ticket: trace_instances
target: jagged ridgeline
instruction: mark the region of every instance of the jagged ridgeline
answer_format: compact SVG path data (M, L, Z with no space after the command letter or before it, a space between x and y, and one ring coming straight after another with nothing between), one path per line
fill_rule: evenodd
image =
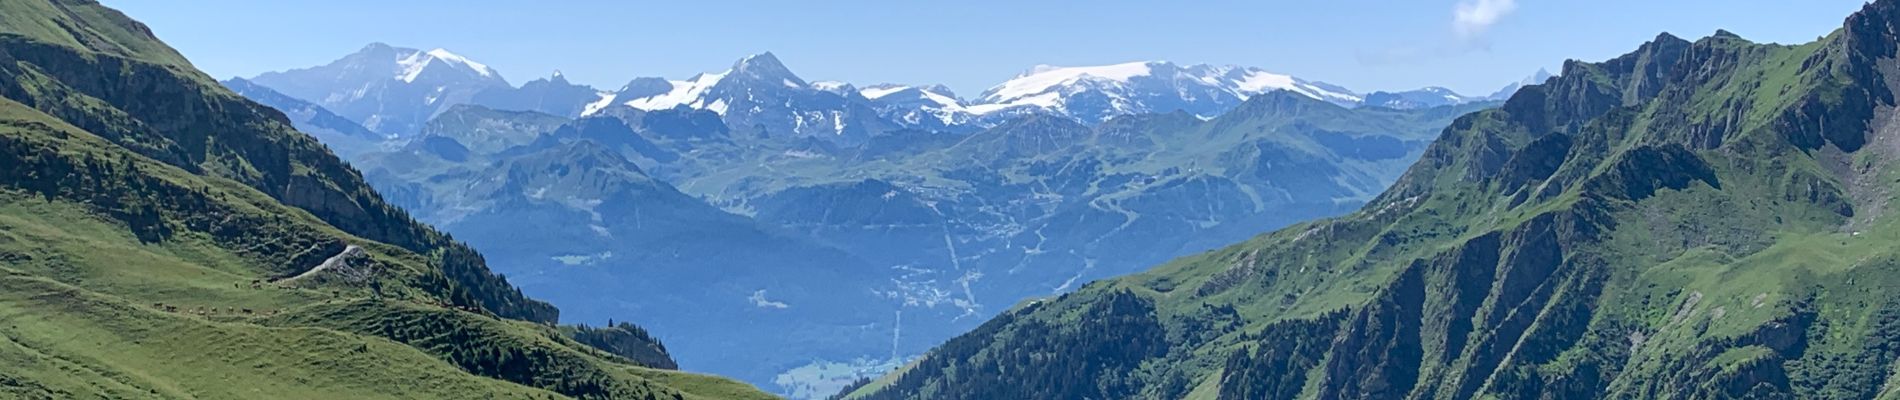
M1900 349L1900 253L1900 216L1890 215L1900 178L1900 129L1894 94L1900 82L1896 32L1900 32L1900 1L1881 0L1848 19L1845 28L1803 45L1758 44L1723 31L1693 42L1663 35L1627 55L1599 63L1568 62L1559 77L1518 92L1501 108L1464 116L1451 125L1397 185L1355 214L1292 226L1231 247L1175 261L1143 274L1102 282L1053 300L1029 302L940 347L922 360L843 397L865 399L1097 399L1838 398L1893 398Z
M196 70L182 56L153 37L145 26L89 0L8 0L0 3L0 398L763 398L767 395L732 381L663 370L674 366L664 347L636 326L554 328L558 310L525 296L485 266L482 256L388 205L351 169L313 139L292 129L282 113L243 99Z

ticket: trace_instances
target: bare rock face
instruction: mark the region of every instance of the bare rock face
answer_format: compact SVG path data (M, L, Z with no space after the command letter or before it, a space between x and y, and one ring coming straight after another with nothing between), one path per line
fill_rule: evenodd
M327 215L332 215L345 220L354 220L365 218L368 214L364 208L346 195L326 186L324 182L310 176L297 176L292 179L292 183L286 187L283 202L311 210L315 213Z
M292 286L319 283L323 281L339 282L351 285L361 285L371 282L381 269L381 265L369 256L363 248L355 245L348 245L339 252L306 271L295 276L277 281L279 285Z

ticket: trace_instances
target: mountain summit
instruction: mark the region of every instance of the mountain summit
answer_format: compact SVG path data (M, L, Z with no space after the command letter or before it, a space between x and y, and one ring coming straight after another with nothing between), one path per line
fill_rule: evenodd
M977 116L948 88L941 85L916 86L897 84L879 84L866 87L856 92L870 101L883 117L905 126L939 130L954 131L972 124Z
M735 62L731 69L731 75L735 77L743 77L750 80L782 83L787 86L802 87L807 86L805 82L794 74L771 52L766 52L745 57Z
M1540 68L1537 72L1519 81L1506 86L1486 97L1489 100L1499 101L1508 100L1510 96L1523 87L1541 84L1554 76L1548 70Z
M1440 87L1428 87L1416 90L1401 92L1375 92L1367 95L1361 105L1367 106L1400 109L1415 109L1467 103L1480 100L1466 97L1446 88Z
M1361 96L1338 86L1300 79L1255 68L1202 65L1179 66L1165 61L1149 61L1100 66L1074 67L1038 66L984 92L970 108L978 114L1010 112L1040 111L1068 115L1089 123L1104 121L1112 116L1181 110L1203 117L1215 116L1253 96L1275 90L1286 90L1313 98L1345 105L1357 104Z
M588 105L585 114L590 115L618 105L652 111L681 107L711 111L720 115L735 129L750 129L767 136L790 137L810 137L841 143L858 143L883 132L895 129L893 124L881 118L866 99L854 93L829 90L808 84L783 65L774 54L767 52L742 58L725 71L700 74L690 79L678 81L655 78L636 78L617 93L604 94L594 103Z
M249 81L284 94L314 103L382 134L401 137L414 134L428 118L454 104L468 103L476 93L489 89L511 87L499 72L483 64L444 49L424 50L395 47L381 43L371 43L357 52L323 66L260 74Z
M445 49L437 48L426 52L403 49L396 50L400 57L396 63L400 69L399 79L409 83L415 83L419 80L428 81L450 81L459 79L482 80L492 80L496 83L506 85L499 75L483 64L469 60L465 57L450 52ZM376 43L371 46L388 48L386 44Z

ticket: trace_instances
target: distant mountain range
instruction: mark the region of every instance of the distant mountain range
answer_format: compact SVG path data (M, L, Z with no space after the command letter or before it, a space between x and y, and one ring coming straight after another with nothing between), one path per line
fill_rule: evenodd
M1179 66L1166 62L1138 62L1105 66L1075 67L1038 66L984 92L970 108L976 114L1007 112L1051 112L1072 117L1087 123L1101 122L1120 115L1167 112L1180 110L1202 117L1213 117L1253 96L1276 90L1284 90L1321 100L1349 106L1360 102L1360 96L1338 86L1271 73L1257 68L1221 67L1206 65Z
M261 74L247 81L323 107L384 135L400 137L417 134L425 121L455 104L478 104L502 110L528 110L573 118L622 107L651 111L681 107L714 112L736 129L764 135L816 138L851 145L894 130L919 129L967 132L995 125L1014 116L1032 113L1064 116L1093 125L1118 116L1181 110L1203 118L1215 117L1254 96L1280 89L1347 107L1374 106L1401 110L1502 100L1517 87L1550 77L1544 72L1485 97L1462 95L1433 86L1413 91L1360 93L1335 85L1249 67L1177 64L1159 61L1078 67L1037 66L968 100L939 85L880 84L860 87L841 82L806 82L768 52L742 58L727 69L678 80L653 77L636 78L616 90L602 90L569 82L558 72L513 88L497 71L481 63L443 49L423 51L375 43L324 66Z
M1413 109L1462 104L1480 101L1507 101L1511 95L1524 86L1540 84L1553 77L1548 71L1541 69L1534 74L1520 81L1511 84L1485 97L1474 97L1462 95L1443 87L1433 87L1401 92L1375 92L1366 95L1360 103L1361 106L1390 108L1395 109Z
M226 84L288 109L323 109L322 100L364 88L381 89L394 114L349 117L364 124L428 116L365 145L357 136L320 134L340 149L390 201L480 249L525 291L558 304L576 322L632 317L661 333L683 367L730 374L798 398L823 397L862 376L880 373L1023 298L1063 293L1088 282L1237 241L1266 229L1350 210L1387 187L1451 118L1496 103L1436 89L1364 96L1344 88L1249 68L1145 62L1096 67L1038 67L968 100L941 86L805 81L769 53L742 58L727 69L682 80L639 78L608 92L569 83L559 73L515 87L492 83L499 74L449 52L388 51L436 57L422 68L368 82L309 73L362 62L301 70L299 81L231 80ZM293 116L294 122L313 131L331 119ZM405 98L398 95L439 92L456 96ZM1367 99L1389 95L1402 100L1370 105ZM741 320L762 329L722 329ZM345 61L389 58L358 53ZM293 92L324 94L300 102Z

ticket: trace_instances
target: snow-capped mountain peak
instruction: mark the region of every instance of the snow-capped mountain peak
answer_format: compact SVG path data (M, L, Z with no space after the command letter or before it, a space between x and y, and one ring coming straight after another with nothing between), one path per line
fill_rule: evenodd
M1049 65L1037 65L1030 70L988 90L981 97L985 103L1006 103L1045 93L1065 85L1072 85L1089 80L1101 80L1125 83L1131 78L1152 74L1154 65L1165 65L1165 62L1132 62L1112 65L1079 67L1060 67Z
M857 91L859 95L871 101L881 115L903 125L913 127L946 128L967 123L975 116L953 92L941 85L916 86L887 83L869 86Z
M847 84L840 82L808 83L790 70L772 53L766 52L745 57L736 61L726 71L703 73L686 80L651 78L635 79L616 93L603 94L583 109L583 115L590 115L618 105L651 111L685 108L709 111L723 117L730 126L763 130L765 134L833 138L846 141L857 141L890 129L890 123L880 119L875 110Z
M479 92L512 88L497 70L464 56L439 48L428 50L396 47L381 43L371 43L358 51L321 66L261 74L249 80L284 94L316 104L380 133L398 136L416 133L424 122L436 113L456 104L469 103Z
M1233 83L1234 88L1243 98L1279 90L1286 90L1320 100L1342 104L1352 103L1362 100L1362 96L1342 87L1322 82L1308 81L1288 75L1273 73L1259 68L1226 66L1221 68L1227 70L1226 74Z
M743 58L735 63L729 72L732 76L752 79L764 82L783 84L788 87L803 88L807 86L805 82L794 74L771 52L764 52Z
M495 72L485 65L441 48L437 48L426 52L406 49L399 49L396 64L398 68L396 79L411 83L415 82L430 66L441 65L454 70L470 73L483 78L497 78Z
M1426 87L1419 90L1420 92L1435 95L1448 101L1460 102L1465 101L1465 98L1461 95L1447 88L1441 87L1434 86L1430 87Z
M586 113L591 114L605 108L607 103L617 101L634 108L645 110L661 110L684 106L689 108L710 110L721 115L725 114L731 102L716 97L713 93L716 87L729 82L743 81L749 84L761 84L780 85L789 89L820 90L811 86L790 71L770 51L745 57L735 62L729 70L713 73L702 73L688 80L667 80L656 78L639 78L631 82L611 98L605 97L596 105L588 107Z
M661 110L684 106L692 108L708 109L723 115L725 110L721 103L710 103L706 101L706 94L716 85L723 81L731 71L716 73L702 73L689 80L679 81L667 81L667 90L659 94L634 98L623 103L631 107L644 110Z
M875 100L897 92L912 89L912 87L904 85L884 84L867 87L858 92L867 99Z
M429 56L437 59L456 64L469 67L484 76L493 76L492 71L484 64L476 62L462 56L441 48L437 48L426 52Z
M963 111L963 102L957 98L948 88L940 85L916 86L893 84L880 84L867 87L857 92L866 99L884 103L912 102L920 101L928 105L938 107Z
M811 87L818 90L834 93L842 96L859 90L849 83L838 81L815 81L810 83Z
M1414 90L1399 92L1393 92L1379 91L1366 95L1361 105L1397 109L1406 109L1427 108L1448 105L1461 104L1484 99L1464 96L1446 88L1433 86Z
M1183 110L1205 117L1214 116L1253 96L1276 90L1284 90L1343 105L1357 104L1359 95L1334 85L1305 80L1256 68L1229 66L1194 65L1182 66L1164 61L1146 61L1095 66L1067 67L1039 65L984 92L968 110L977 114L1040 112L1064 114L1089 122L1099 122L1118 115Z

